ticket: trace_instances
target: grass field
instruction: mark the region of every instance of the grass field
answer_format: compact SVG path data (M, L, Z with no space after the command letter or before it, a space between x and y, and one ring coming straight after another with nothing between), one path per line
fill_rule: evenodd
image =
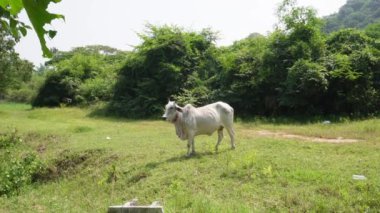
M0 108L0 132L5 133L16 129L23 141L7 149L0 149L2 162L9 160L5 156L11 152L20 159L27 152L35 153L45 166L45 170L39 174L32 183L23 186L16 195L0 197L0 212L106 212L109 205L117 205L134 198L138 198L140 203L150 203L156 199L162 202L166 212L268 212L272 211L289 212L315 211L320 212L377 212L380 208L380 119L373 119L354 121L344 120L325 125L319 121L307 123L273 122L266 120L254 120L250 122L237 121L235 127L237 135L236 142L237 146L236 150L230 150L228 136L223 140L218 153L214 153L214 147L217 139L217 135L197 137L195 144L197 155L186 158L186 143L177 139L173 125L162 121L137 121L122 119L91 117L89 110L76 108L32 109L29 105L1 103ZM334 138L338 137L360 139L358 143L316 143L304 140L265 136L257 134L258 130L265 130L313 137ZM354 173L366 176L366 180L352 180Z

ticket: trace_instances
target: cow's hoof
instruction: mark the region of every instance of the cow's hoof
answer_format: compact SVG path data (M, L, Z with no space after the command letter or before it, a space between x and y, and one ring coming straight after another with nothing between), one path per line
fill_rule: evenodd
M235 146L234 146L230 148L232 149L230 150L235 150Z
M190 153L189 153L185 156L190 157L197 155L196 154L196 152L192 152Z

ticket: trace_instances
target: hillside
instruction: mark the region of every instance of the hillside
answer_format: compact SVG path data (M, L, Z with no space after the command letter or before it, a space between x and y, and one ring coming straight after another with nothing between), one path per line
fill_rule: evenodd
M380 0L347 0L347 3L340 8L339 12L331 15L324 18L326 22L325 29L326 32L330 32L335 31L342 28L360 28L358 29L364 28L368 25L372 23L378 22L380 19Z

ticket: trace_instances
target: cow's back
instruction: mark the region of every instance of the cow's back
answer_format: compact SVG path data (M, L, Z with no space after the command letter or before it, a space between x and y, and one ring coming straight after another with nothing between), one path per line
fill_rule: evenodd
M223 102L217 102L197 108L187 104L184 108L184 120L189 128L189 130L193 130L196 135L203 134L211 134L215 131L221 127L228 127L232 126L233 118L233 108L229 105Z

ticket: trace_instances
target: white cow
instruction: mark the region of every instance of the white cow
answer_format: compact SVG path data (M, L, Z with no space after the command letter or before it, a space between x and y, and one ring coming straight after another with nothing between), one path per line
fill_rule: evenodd
M187 155L189 156L195 153L194 140L194 136L205 134L210 135L217 130L218 132L218 140L215 147L215 150L218 151L218 146L223 138L223 128L226 128L230 137L231 141L231 148L235 150L233 122L234 112L232 107L226 103L222 102L218 102L207 105L202 107L196 108L189 104L183 107L178 106L175 102L169 100L168 104L165 107L165 112L162 117L175 125L176 133L178 137L182 140L188 140L188 150Z

